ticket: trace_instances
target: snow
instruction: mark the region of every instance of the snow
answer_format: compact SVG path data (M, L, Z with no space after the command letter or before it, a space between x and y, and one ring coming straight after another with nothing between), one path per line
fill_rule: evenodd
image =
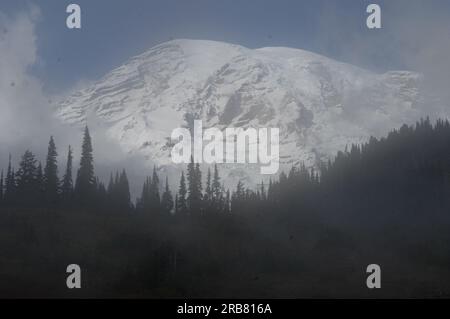
M338 150L344 149L347 144L364 142L372 135L380 136L405 123L412 123L432 111L424 107L419 87L423 77L415 73L406 71L395 71L378 74L307 51L291 48L277 47L250 49L237 45L213 41L183 39L163 43L129 60L121 66L107 74L90 87L74 93L61 102L55 113L61 120L72 125L84 125L87 120L101 123L109 137L131 156L139 154L148 158L149 167L155 164L171 170L170 149L167 145L173 128L189 126L189 118L202 118L205 128L215 126L221 128L238 126L247 127L280 127L280 157L284 168L303 162L310 167L335 155ZM231 186L241 178L251 184L260 182L259 165L224 165L222 170Z

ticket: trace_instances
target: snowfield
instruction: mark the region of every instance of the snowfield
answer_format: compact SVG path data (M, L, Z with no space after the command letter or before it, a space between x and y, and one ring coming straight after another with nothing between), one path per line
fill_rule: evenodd
M229 127L276 127L280 129L280 166L286 168L303 162L309 166L314 166L320 161L327 160L351 143L360 143L372 136L381 136L405 123L413 123L421 117L438 113L426 106L420 89L422 78L419 74L405 71L394 71L381 74L371 72L349 64L338 62L323 56L302 50L282 47L251 49L228 43L198 40L174 40L154 47L141 55L134 57L99 80L94 85L72 94L59 104L56 113L61 120L72 125L84 125L86 121L99 123L108 137L119 144L123 151L130 155L143 155L148 161L148 166L158 165L162 169L181 169L173 164L170 157L171 145L170 136L173 129L180 127L192 127L194 119L202 119L204 128L215 127L222 129ZM259 165L222 165L221 172L229 186L241 179L248 185L254 185L267 177L260 174Z

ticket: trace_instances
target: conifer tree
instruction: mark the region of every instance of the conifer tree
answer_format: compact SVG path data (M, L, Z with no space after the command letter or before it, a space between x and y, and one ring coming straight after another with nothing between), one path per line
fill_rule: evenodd
M156 167L154 167L149 190L150 194L149 211L154 214L156 214L160 212L161 208L161 201L159 189L159 176L158 176L156 171Z
M188 211L187 207L187 203L186 199L187 191L184 173L183 171L180 179L180 183L178 195L178 212L183 215L186 215Z
M12 167L11 159L11 155L10 153L9 158L7 173L5 182L4 201L6 204L10 204L14 202L16 195L16 183L14 170Z
M202 174L201 172L199 163L196 163L195 174L195 178L196 184L195 182L196 188L196 190L199 196L200 200L202 199Z
M161 203L163 213L168 215L169 214L170 214L174 206L173 199L171 192L169 188L168 181L168 177L166 177L166 181L164 193L163 192Z
M149 177L147 177L143 185L142 192L141 196L138 201L138 209L142 211L147 211L149 206L150 200L150 192L151 178Z
M206 185L205 190L205 200L211 200L213 196L211 184L211 172L210 168L208 168L207 177Z
M13 168L12 168L10 172L7 176L5 183L5 193L4 197L5 203L13 203L16 201L17 197L17 185L16 181L15 172Z
M218 200L221 196L222 195L220 178L217 166L217 164L215 164L214 169L214 176L212 186L212 191L215 199Z
M275 197L274 186L272 182L272 179L270 179L269 182L269 184L267 192L267 199L270 203L274 203L275 201Z
M54 204L57 199L59 191L59 184L57 162L57 155L58 155L53 137L52 135L49 142L45 168L44 169L44 176L43 181L46 201L50 204Z
M239 212L242 208L242 206L246 198L246 192L244 186L244 185L241 180L239 180L237 185L236 190L233 194L231 200L231 207L233 211L237 211Z
M202 196L201 191L202 193L201 186L201 174L198 162L195 166L193 158L191 155L191 161L188 165L188 171L187 175L188 183L188 199L187 199L189 211L191 215L200 215L201 213Z
M41 162L40 161L37 168L36 179L36 186L37 194L39 201L43 207L46 203L45 198L45 190L44 175Z
M161 199L159 189L159 177L156 171L156 167L154 167L152 177L147 177L145 182L143 186L141 197L138 201L138 206L140 210L153 214L157 214L161 212Z
M205 195L203 199L203 205L206 212L206 213L210 213L213 209L213 200L214 202L213 190L211 184L211 170L208 168L206 185L205 190Z
M114 196L118 196L120 185L119 187L120 180L119 173L120 172L116 171L114 180L113 185L112 195Z
M118 195L120 199L120 204L119 206L121 210L127 211L130 209L131 205L131 200L129 184L128 178L125 170L124 168L119 178L119 182L118 186L119 190L118 191Z
M4 195L4 181L3 170L2 168L0 179L0 205L4 204L3 203Z
M266 193L263 181L262 180L260 187L260 196L262 201L265 201L266 199Z
M175 215L179 213L178 200L178 194L176 194L175 197L175 207L174 209Z
M82 146L82 152L80 162L80 166L78 170L75 188L75 193L80 204L84 205L88 204L93 199L96 189L96 180L94 174L93 155L93 151L91 139L87 125L85 128Z
M61 189L61 193L63 201L67 204L68 203L72 200L73 192L73 186L72 171L73 159L72 150L70 146L69 145L68 151L66 169L65 173L63 177L62 185Z
M131 202L129 184L128 178L125 169L120 173L117 171L114 179L112 172L111 174L107 190L105 190L106 196L108 199L108 209L114 211L124 212L128 211L131 207Z
M114 181L112 172L111 172L109 181L107 189L108 196L113 196L114 188Z
M38 198L38 193L39 185L37 179L38 169L36 165L36 160L34 155L31 151L27 150L22 157L19 165L19 169L17 173L17 195L21 202L25 204L35 204Z

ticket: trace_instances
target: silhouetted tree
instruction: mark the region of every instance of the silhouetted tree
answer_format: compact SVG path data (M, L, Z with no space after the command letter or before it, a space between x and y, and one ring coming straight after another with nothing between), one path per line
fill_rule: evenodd
M77 173L77 177L75 187L75 193L77 197L79 204L84 205L88 205L93 199L96 189L96 182L94 174L93 155L93 151L91 139L87 125L85 128L82 146L82 150L80 162L80 166Z
M127 211L130 209L131 205L131 200L129 184L128 178L125 169L123 169L121 174L120 174L118 186L118 196L120 201L119 206L120 210Z
M73 190L72 167L73 159L72 150L70 146L69 145L68 151L66 168L65 173L63 177L62 183L61 192L62 199L65 204L70 204L72 200L73 196Z
M107 190L105 190L106 195L107 199L107 209L111 211L126 212L130 210L131 206L131 200L129 184L128 178L125 170L123 168L122 173L116 172L114 179L112 172L111 174ZM144 185L145 190L147 185ZM100 189L101 193L104 190Z
M237 212L243 211L242 210L242 209L245 199L246 194L245 193L245 189L244 185L240 179L236 187L236 191L232 194L231 199L231 207L232 211Z
M220 178L217 166L217 164L215 164L214 169L214 175L212 185L212 205L215 211L220 211L222 208L223 192L221 186Z
M161 201L159 189L159 177L156 171L156 167L154 167L152 177L147 177L147 178L143 186L141 197L139 199L137 204L139 210L155 215L159 214L161 211Z
M8 204L12 204L15 200L16 196L16 182L14 169L12 167L11 159L11 155L10 153L9 158L7 172L5 183L4 203Z
M208 168L206 185L205 188L205 193L203 197L203 208L205 212L207 214L212 212L213 208L213 199L214 201L213 194L213 190L211 184L211 172L210 168Z
M58 177L57 156L58 155L54 141L53 136L51 136L49 142L45 168L44 169L44 175L43 182L44 186L45 198L48 204L55 204L58 198L59 192L59 181Z
M150 194L149 211L153 213L153 214L157 214L160 212L161 208L161 201L159 187L159 177L156 171L156 167L154 167L149 190Z
M139 199L137 201L137 207L139 211L146 212L148 209L150 201L150 192L151 178L147 177L143 185L141 195ZM112 174L111 176L111 181L112 179Z
M40 161L37 168L36 179L36 187L38 202L39 202L41 206L45 206L49 203L45 200L45 194L46 196L45 189L45 179L43 171L41 162Z
M195 164L192 155L191 157L191 161L188 165L187 180L188 178L188 199L187 197L188 208L191 215L201 215L202 198L201 177L200 167L199 169L199 163Z
M4 195L4 182L3 169L1 170L0 183L0 205L3 205Z
M175 197L175 205L174 209L175 215L179 213L178 198L178 194L176 194Z
M168 177L166 177L165 189L162 196L161 205L162 210L164 214L170 214L174 206L173 199L171 192L169 188L168 179Z
M38 173L38 169L36 165L36 160L34 155L31 151L27 150L22 157L19 165L19 169L17 172L17 195L21 202L23 204L28 206L36 203L38 199L39 186L37 178Z
M186 194L187 196L187 191L184 173L183 171L180 180L179 190L177 198L178 198L178 207L177 212L185 216L188 212Z

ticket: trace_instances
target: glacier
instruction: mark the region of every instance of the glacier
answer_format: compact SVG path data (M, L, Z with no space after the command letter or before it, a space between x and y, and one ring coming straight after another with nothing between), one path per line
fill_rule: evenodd
M160 44L141 54L130 59L84 89L73 92L59 103L55 111L57 118L70 125L83 126L87 123L97 123L111 141L116 142L128 156L144 156L149 169L155 165L161 170L178 172L185 167L171 163L170 152L174 142L170 140L172 130L179 127L192 128L194 120L201 119L205 128L216 127L222 130L228 127L275 127L280 129L280 169L286 169L302 163L312 168L322 161L326 161L350 144L364 142L371 136L379 137L405 123L410 124L427 115L440 113L428 104L426 94L421 91L422 76L414 72L405 71L373 72L347 63L343 63L305 50L283 47L271 47L252 49L238 45L215 41L180 39ZM221 175L229 188L241 180L250 187L271 177L260 175L258 166L250 164L220 164Z

